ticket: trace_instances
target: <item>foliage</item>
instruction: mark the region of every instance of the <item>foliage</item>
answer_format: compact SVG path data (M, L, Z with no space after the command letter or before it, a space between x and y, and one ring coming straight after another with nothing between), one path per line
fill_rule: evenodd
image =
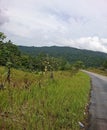
M7 62L11 62L12 63L12 67L17 68L24 69L22 70L38 71L47 71L60 70L58 69L63 70L65 70L67 68L68 70L67 64L69 64L65 59L61 58L56 58L52 56L47 55L49 54L42 53L42 52L37 55L38 56L33 56L22 54L21 53L16 45L14 45L11 41L10 39L8 42L6 42L2 41L6 38L4 34L2 33L0 33L0 38L1 42L0 47L0 65L5 66L6 66Z
M106 70L107 66L106 60L107 58L107 54L99 52L95 52L91 51L81 50L73 48L67 47L55 47L57 46L49 47L31 47L17 46L12 43L11 40L4 42L6 38L7 37L3 34L5 33L0 32L0 65L5 66L6 66L7 62L11 62L12 63L12 67L17 68L24 70L37 71L44 71L63 70L69 70L73 67L72 66L76 68L77 69L88 67L99 67L103 66Z
M78 69L82 69L85 68L85 67L82 61L78 61L72 66L75 67L78 71Z
M105 62L104 60L103 66L106 70L107 68L107 59Z
M60 58L60 57L64 59L71 64L73 64L77 61L82 61L86 67L98 67L102 66L103 62L107 59L107 55L106 53L98 52L91 51L87 50L82 50L74 48L68 47L59 47L55 46L49 47L31 47L19 46L20 51L25 54L30 54L28 55L36 56L41 52L49 55L50 56L57 57L55 58Z
M106 70L103 68L88 68L87 70L92 72L97 73L101 75L107 76L107 70Z
M4 33L0 32L0 43L1 45L3 41L6 37Z
M7 62L11 62L13 66L13 67L17 67L19 64L20 55L20 51L19 51L17 46L13 44L9 39L9 41L4 43L3 40L2 40L0 46L0 65L6 66ZM1 36L3 35L5 35L1 33L2 35L1 35L0 34L0 39L3 39L6 37L4 36L5 37Z

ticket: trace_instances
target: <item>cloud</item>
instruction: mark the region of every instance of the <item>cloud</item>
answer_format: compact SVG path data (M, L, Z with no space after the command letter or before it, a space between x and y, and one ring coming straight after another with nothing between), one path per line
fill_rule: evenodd
M75 47L81 49L91 50L96 51L101 51L107 53L107 38L105 39L106 38L102 38L100 39L99 37L95 36L93 37L82 37L78 39L74 40L70 39L69 40L65 40L62 45L64 45L66 43L67 46Z
M71 0L67 0L62 2L62 0L52 0L54 1L46 0L10 0L12 1L6 0L0 0L0 30L6 33L7 37L17 44L26 45L41 46L48 45L58 45L71 46L83 49L89 49L97 51L97 50L106 52L107 44L106 40L107 32L107 2L104 0Z
M4 11L0 9L0 26L1 26L7 22L9 21L8 17L5 11Z

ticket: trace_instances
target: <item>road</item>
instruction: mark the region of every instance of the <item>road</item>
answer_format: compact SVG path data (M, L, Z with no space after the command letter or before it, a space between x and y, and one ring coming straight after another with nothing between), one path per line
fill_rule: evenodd
M89 123L90 121L89 125L90 123L88 130L107 130L107 78L106 76L102 76L98 74L93 73L85 71L87 73L88 73L92 80L92 85L91 96L90 100L89 113L90 117L89 121L90 119Z

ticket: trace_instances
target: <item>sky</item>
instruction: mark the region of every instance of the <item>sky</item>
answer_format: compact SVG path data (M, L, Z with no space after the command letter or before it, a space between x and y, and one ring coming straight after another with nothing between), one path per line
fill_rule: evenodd
M107 54L107 0L0 0L0 32L4 32L8 38L9 39L15 44L17 45L32 46L54 46L52 45L61 46L68 46L77 48L81 49L85 49L97 51L106 52Z

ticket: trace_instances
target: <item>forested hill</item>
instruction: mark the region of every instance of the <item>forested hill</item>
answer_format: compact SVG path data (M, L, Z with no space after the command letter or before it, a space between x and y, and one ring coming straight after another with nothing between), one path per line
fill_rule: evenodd
M19 46L20 51L25 54L30 54L28 55L36 56L41 53L48 54L51 56L57 57L61 57L65 59L71 63L73 63L80 60L81 61L83 61L85 65L89 67L90 65L90 67L97 66L95 67L100 66L105 62L103 61L107 60L107 53L98 52L86 50L83 50L70 47L60 47L56 46L46 47L33 47Z

